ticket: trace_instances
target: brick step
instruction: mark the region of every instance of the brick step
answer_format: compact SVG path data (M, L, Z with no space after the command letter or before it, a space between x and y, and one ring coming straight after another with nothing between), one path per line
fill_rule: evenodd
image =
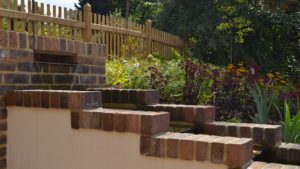
M213 122L215 119L215 107L213 106L206 106L190 105L186 105L166 104L155 104L157 105L152 105L148 106L145 108L146 110L157 111L165 111L170 113L170 120L176 122L183 122L192 123L196 125L197 126L202 125L206 123Z
M253 151L253 143L251 139L245 138L226 137L203 135L199 135L184 133L171 133L166 133L150 137L148 136L141 136L141 154L149 156L160 157L166 157L175 159L190 160L196 160L202 162L206 161L210 161L217 164L224 164L231 168L242 168L250 164L252 159Z
M124 104L143 105L149 105L158 104L159 102L159 93L157 90L153 90L131 89L123 89L103 88L96 88L94 89L89 89L87 90L94 91L101 91L102 93L103 99L103 103L106 104L112 103Z
M6 94L6 106L15 106L34 107L49 108L72 109L93 109L102 107L102 101L101 92L78 91L55 90L19 90L15 91L11 91Z
M219 122L214 122L208 123L201 129L207 134L222 136L228 136L244 138L252 138L254 141L254 145L258 146L273 147L279 146L282 142L282 130L280 125L264 125L260 124L240 123L235 123Z
M300 144L284 143L283 142L280 146L275 149L275 161L277 161L281 163L288 164L296 165L300 165ZM300 169L300 167L298 168Z
M167 132L169 129L169 113L165 112L138 111L125 110L111 109L97 109L93 110L86 110L72 111L71 116L71 120L72 128L77 129L97 129L106 131L127 132L149 135L157 134L163 132Z
M254 162L251 164L252 165L247 168L250 169L300 169L300 166L287 165L272 163L258 162Z

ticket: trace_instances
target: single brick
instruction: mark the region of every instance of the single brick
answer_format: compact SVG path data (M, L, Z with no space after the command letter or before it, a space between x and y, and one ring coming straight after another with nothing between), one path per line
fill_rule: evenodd
M15 104L16 102L16 106L24 106L24 93L19 91L15 93L16 100Z
M255 125L253 128L253 136L254 144L261 144L263 141L264 133L263 135L264 131L264 126L262 125Z
M199 106L195 107L195 122L194 120L195 125L200 126L204 124L209 122L213 122L215 119L215 107L213 106Z
M102 129L105 131L113 131L114 129L114 120L115 114L113 113L106 112L102 114Z
M50 93L48 92L41 92L41 106L44 108L49 108L50 106L49 101L50 97Z
M281 163L287 163L288 159L288 151L292 145L292 144L283 143L279 146L278 147L277 149L276 147L275 155L276 161L280 162Z
M52 84L54 81L54 76L52 75L44 75L41 74L37 75L31 75L31 83L34 84L44 84L42 83L48 84Z
M281 126L277 125L270 125L266 127L264 133L265 134L264 139L264 145L274 147L280 145L282 141L282 131Z
M41 107L41 92L39 91L35 91L31 92L32 94L32 107Z
M73 53L73 42L75 41L71 40L67 40L67 52L72 53Z
M79 129L80 127L80 113L78 112L71 112L71 127L74 129Z
M159 92L156 90L139 90L137 93L138 104L145 105L149 105L158 104L159 102Z
M136 114L132 114L125 116L127 117L127 121L126 123L127 127L126 127L129 133L130 132L135 133L139 133L139 120L140 116Z
M80 76L80 84L96 84L97 83L97 79L96 76Z
M0 131L7 131L7 121L5 120L1 120L0 123Z
M68 83L72 84L75 78L75 76L71 75L56 75L55 78L55 83L64 84Z
M25 92L23 93L24 97L24 106L27 107L32 107L33 100L32 97L32 93L30 92Z
M204 129L206 134L214 135L218 134L216 133L217 129L216 125L213 121L213 123L209 123L205 124Z
M191 123L195 122L195 109L194 107L186 106L187 107L182 107L181 110L181 112L176 111L178 112L176 113L182 113L183 119L181 119L185 122L187 122Z
M40 50L45 50L44 47L44 37L40 36L37 36L37 49Z
M10 92L7 92L5 97L6 101L6 106L16 106L16 93L12 91L8 91Z
M29 61L33 61L33 52L29 50L23 50L15 49L11 49L10 51L9 58L12 59L25 60Z
M102 129L102 114L97 112L94 112L92 116L90 128L95 129Z
M2 108L1 110L0 108L0 119L7 119L7 109L6 108Z
M38 72L41 70L38 70L37 65L35 63L29 62L20 62L19 64L18 62L17 68L18 66L18 71L31 72Z
M92 56L92 45L93 44L89 43L87 45L87 52L88 56Z
M68 97L69 101L69 108L72 109L76 109L74 110L78 109L81 109L81 94L79 93L69 93L69 99Z
M60 108L65 108L63 109L69 108L69 104L68 100L69 102L68 97L68 93L64 92L60 93Z
M66 43L66 39L60 39L60 51L62 52L66 52L67 47L66 49L67 46Z
M129 94L128 90L120 90L119 93L119 99L118 103L128 103L129 101Z
M8 32L1 30L0 31L0 47L7 47L8 45Z
M227 147L226 152L227 154L226 163L229 167L230 168L243 168L246 164L252 160L253 152L253 143L251 139L247 138L242 138L226 144Z
M114 121L115 125L115 130L118 132L123 132L127 131L127 123L126 125L127 121L126 118L128 115L129 114L118 113L116 114L115 115L115 123Z
M7 166L7 162L5 158L4 158L0 160L0 168L6 168Z
M15 84L24 84L29 83L29 79L30 79L28 75L22 74L4 74L4 82L8 84L10 83Z
M238 136L238 132L239 124L238 123L236 124L231 123L229 124L228 124L227 128L228 132L228 136L237 137Z
M157 134L161 132L165 132L168 131L169 127L169 113L165 112L160 112L162 113L154 113L147 115L149 114L143 115L141 117L141 133L144 134Z
M91 109L100 108L102 105L102 97L101 92L88 92L86 93L82 93L80 98L81 100L80 105L81 109Z
M50 101L49 99L50 103L50 107L53 108L60 108L60 93L58 92L50 92Z
M15 71L16 69L16 64L12 62L3 62L3 60L0 64L0 71Z
M223 122L220 122L216 123L216 135L221 136L227 136L227 130L226 132L227 128L227 124Z
M1 147L0 150L0 157L5 157L6 155L6 147Z
M7 142L7 135L3 133L1 134L0 135L0 144L6 144Z
M80 128L84 128L87 129L91 127L92 115L92 113L90 112L81 112L80 115Z
M19 33L19 47L22 48L27 48L27 43L28 45L27 41L28 37L27 39L27 34L25 33Z
M31 35L30 37L29 35L29 48L32 49L37 49L37 43L36 42L37 40L35 35Z
M18 47L18 43L16 42L18 42L17 33L12 31L10 32L9 33L9 46L12 48L17 48Z
M52 48L52 38L46 37L44 37L45 50L48 51L53 51Z
M79 54L80 52L80 42L78 41L74 41L74 46L73 50L74 48L74 53L75 53Z
M52 50L55 51L60 51L60 40L57 38L52 38Z
M300 153L300 145L298 144L291 144L290 148L288 150L288 158L287 160L289 164L296 165L300 165L300 159L299 161Z
M151 154L151 140L152 140L151 136L147 135L141 135L140 138L140 153L143 155L150 156Z
M252 133L253 129L251 125L248 125L244 123L240 125L240 137L245 138L252 138Z
M80 55L83 56L87 56L87 53L86 50L87 52L86 47L86 43L82 42L80 44Z

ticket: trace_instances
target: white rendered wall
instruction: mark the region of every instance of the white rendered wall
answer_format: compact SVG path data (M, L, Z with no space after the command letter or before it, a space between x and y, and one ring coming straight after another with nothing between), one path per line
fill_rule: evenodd
M54 109L26 108L21 107L8 107L8 150L7 154L8 164L8 169L201 169L217 169L226 168L226 166L213 164L207 162L203 163L195 161L187 161L176 159L148 157L140 155L139 150L139 135L135 134L125 133L108 132L97 130L75 130L71 128L70 110Z

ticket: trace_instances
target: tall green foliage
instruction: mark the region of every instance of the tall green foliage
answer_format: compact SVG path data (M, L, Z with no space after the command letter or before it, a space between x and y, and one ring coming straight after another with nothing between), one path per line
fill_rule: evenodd
M256 83L254 88L252 89L251 93L254 99L255 105L256 103L257 114L253 117L252 118L254 122L262 124L267 124L270 112L270 111L275 102L277 98L277 93L271 89L269 85L267 85L263 87L261 87Z
M285 103L284 108L285 118L284 116L284 121L282 122L283 126L283 138L284 142L291 143L300 143L300 108L298 104L298 111L295 116L291 117L292 115L290 111L289 105L286 101Z

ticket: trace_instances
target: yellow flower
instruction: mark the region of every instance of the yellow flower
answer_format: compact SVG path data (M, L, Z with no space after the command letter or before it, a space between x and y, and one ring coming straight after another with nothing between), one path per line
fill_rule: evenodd
M275 76L271 73L268 73L267 76L271 79Z
M283 84L285 84L287 82L283 80L279 81Z

